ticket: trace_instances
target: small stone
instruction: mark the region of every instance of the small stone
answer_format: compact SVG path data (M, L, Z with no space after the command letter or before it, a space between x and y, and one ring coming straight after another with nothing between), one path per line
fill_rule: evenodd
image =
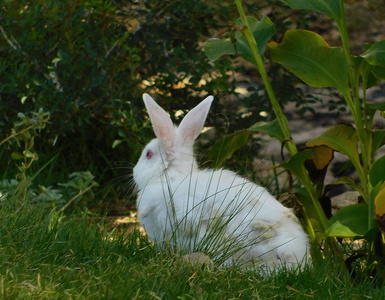
M187 254L181 257L180 260L185 263L188 263L195 266L200 266L205 264L210 267L214 267L214 263L209 256L203 253L199 252L192 252L194 253Z
M332 202L333 214L337 211L343 207L350 205L355 204L358 202L358 197L361 195L356 191L348 191L344 193L334 197L332 197Z

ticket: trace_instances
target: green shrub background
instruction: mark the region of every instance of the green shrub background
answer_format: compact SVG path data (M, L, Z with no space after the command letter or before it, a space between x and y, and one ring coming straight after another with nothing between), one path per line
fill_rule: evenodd
M152 93L175 120L175 111L192 108L204 97L209 94L215 95L216 99L207 124L218 129L208 147L218 138L229 132L246 127L265 118L270 119L271 108L253 68L232 61L238 57L224 58L213 64L208 61L201 44L211 36L227 36L233 25L227 20L236 20L237 14L232 1L103 1L99 0L57 1L6 1L0 5L0 140L6 139L20 120L19 112L28 117L42 109L50 114L50 119L43 130L38 130L31 146L39 157L26 171L27 175L34 178L33 186L57 187L58 182L65 182L73 172L90 171L99 185L97 197L92 197L95 207L102 201L127 196L130 166L135 164L143 147L153 136L141 99L142 92ZM273 66L271 72L277 95L285 101L295 101L301 105L306 102L303 93L295 87L296 79L278 66ZM268 8L274 12L276 27L283 31L294 22L302 22L306 15L289 15L277 1L262 1L258 6L251 1L247 6L249 12L258 16L259 9ZM10 140L0 148L0 168L3 181L15 178L20 173L14 153L22 152L20 142ZM247 87L250 93L240 101L236 88L242 86ZM262 117L258 114L262 110L268 112L268 116ZM253 142L256 151L259 145Z

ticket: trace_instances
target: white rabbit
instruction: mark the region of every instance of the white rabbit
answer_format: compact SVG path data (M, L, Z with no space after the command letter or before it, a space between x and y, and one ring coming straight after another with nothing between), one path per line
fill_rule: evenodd
M193 152L194 141L201 132L213 99L212 95L208 97L186 115L178 127L174 126L169 116L148 94L144 94L143 99L151 120L156 137L147 145L134 169L134 179L139 191L137 200L138 218L152 241L162 247L167 246L187 253L204 252L221 264L243 264L256 263L271 271L277 270L283 265L301 268L308 260L309 240L298 220L290 210L279 203L268 191L228 170L199 170Z

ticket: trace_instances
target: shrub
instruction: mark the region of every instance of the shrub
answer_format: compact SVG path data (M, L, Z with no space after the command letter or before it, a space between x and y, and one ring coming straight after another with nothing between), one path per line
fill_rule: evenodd
M114 168L117 161L135 162L142 147L153 134L146 119L141 98L143 92L161 95L165 107L175 120L175 112L195 104L206 94L216 94L215 111L221 111L232 125L230 131L250 125L257 120L266 118L259 115L260 110L271 111L270 104L263 92L263 85L252 82L249 75L251 69L241 66L233 66L227 57L211 64L202 50L203 41L210 36L220 35L230 27L228 20L236 20L234 5L231 1L208 3L199 0L187 1L91 1L87 0L71 1L6 1L0 6L0 54L3 59L0 65L1 98L0 105L0 140L4 139L9 133L20 111L25 114L38 111L41 107L52 116L35 147L40 159L38 164L33 165L29 172L35 172L55 155L59 155L50 169L56 176L47 176L46 169L35 180L49 186L66 178L74 171L91 171L103 187L119 175ZM275 73L286 83L276 89L289 95L285 100L299 101L301 92L292 88L292 76L282 68ZM250 96L242 100L242 106L246 106L248 111L256 111L251 115L245 115L239 104L237 86L245 86L254 91ZM7 177L11 178L17 171L10 160L9 150L3 149L1 167L8 171ZM208 124L226 130L228 122L221 116L211 116ZM282 14L282 27L290 26L287 15ZM246 74L241 78L233 76L236 69ZM256 4L249 4L250 11L257 11ZM258 7L269 5L275 1L265 1ZM274 4L274 10L280 9L282 4ZM222 134L224 130L219 130L217 136ZM302 18L290 17L297 21Z

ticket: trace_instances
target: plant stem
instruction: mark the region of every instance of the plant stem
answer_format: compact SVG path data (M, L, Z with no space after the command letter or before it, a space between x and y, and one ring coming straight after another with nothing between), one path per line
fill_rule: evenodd
M67 202L59 211L60 212L64 211L71 203L79 197L81 196L88 191L93 188L96 184L97 183L93 183L92 185L88 187L84 190L81 191Z
M362 109L361 102L359 95L359 79L355 80L358 75L358 70L355 70L351 57L346 22L344 7L344 2L340 0L341 22L338 27L341 35L345 57L347 63L352 94L353 99L350 99L351 95L344 95L344 97L347 101L348 104L353 102L353 105L349 105L354 121L358 135L362 162L362 166L355 166L357 172L360 178L363 192L363 197L365 201L369 205L368 222L368 228L372 228L372 223L375 218L374 204L371 198L371 192L373 188L370 183L369 176L369 172L372 165L372 130L370 122L368 123L366 115L366 96L365 92L366 86L366 82L363 82L364 95L363 102L364 109ZM356 72L356 78L354 75Z
M240 0L235 0L238 10L245 28L244 27L243 33L249 44L253 52L255 59L257 63L257 67L260 73L264 83L267 91L275 113L280 125L282 131L283 131L285 138L289 140L290 142L286 144L289 152L292 156L298 152L296 146L291 138L291 134L289 129L287 120L282 111L278 101L275 95L273 90L261 57L258 48L257 43L249 28L248 22L245 14ZM303 183L311 198L314 207L321 223L322 228L326 231L327 225L327 220L320 206L318 201L315 196L316 193L312 184L309 178L306 170L304 166L301 166L301 173L304 174L303 179Z
M372 161L371 152L367 151L370 149L372 142L372 135L366 133L368 128L365 127L363 116L363 112L359 95L359 81L355 79L354 72L358 72L355 68L350 55L350 48L347 30L343 0L340 0L341 21L338 25L344 50L345 58L347 64L350 83L352 93L344 96L344 97L347 102L352 114L358 135L362 161L362 166L355 166L361 181L363 192L363 197L366 203L370 203L370 193L371 189L369 181L369 172Z
M283 113L272 87L261 56L259 52L257 43L252 33L242 6L241 0L235 0L236 5L244 26L242 33L245 37L252 51L256 64L258 70L262 78L272 106L285 138L289 142L285 145L291 156L295 155L298 151L297 147L292 139L287 120ZM311 199L312 207L314 209L323 232L325 234L328 227L327 219L317 198L315 189L303 164L300 168L303 175L302 177L302 181ZM346 271L346 267L342 255L336 242L333 238L327 238L326 241L342 268L342 269ZM310 222L308 224L310 233L312 234L315 239L313 226ZM322 255L320 254L314 259L322 259Z
M252 33L251 33L247 18L244 12L242 5L241 0L235 0L239 14L240 14L244 28L242 32L246 39L252 51L257 64L257 68L261 76L263 81L270 100L280 126L286 140L288 141L285 145L291 156L298 152L297 148L292 139L287 120L283 113L270 82L261 56L259 52L257 43Z
M16 132L16 131L6 138L4 140L0 141L0 146L6 142L19 135L20 135L25 132L30 130L31 129L32 129L36 126L32 125L28 127L23 129L20 131Z

